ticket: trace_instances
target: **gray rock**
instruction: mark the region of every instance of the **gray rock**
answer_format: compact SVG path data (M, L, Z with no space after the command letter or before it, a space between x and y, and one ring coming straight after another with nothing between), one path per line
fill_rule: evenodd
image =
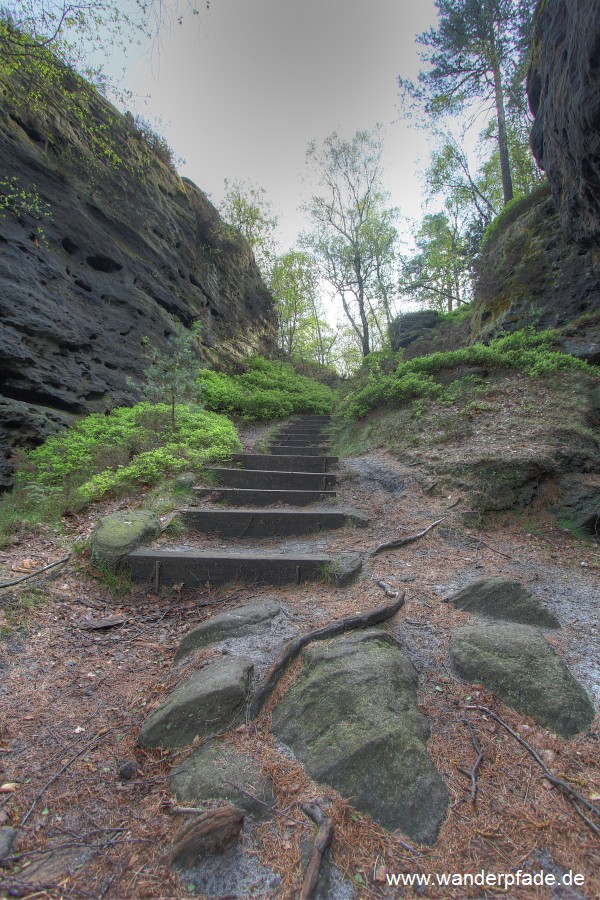
M247 696L253 664L250 658L226 657L206 667L181 685L155 710L147 718L140 732L139 745L146 748L153 747L170 748L181 747L191 744L196 736L203 737L233 726L242 708Z
M271 807L274 803L273 783L270 778L262 772L256 761L247 755L238 752L230 746L213 743L208 743L185 760L170 776L170 788L180 802L192 804L210 800L226 800L258 818L263 818L269 814L268 810L254 797ZM253 796L243 793L236 785L243 788Z
M391 347L393 353L405 347L427 334L438 324L439 316L437 311L428 309L404 314L393 320L389 327L389 332Z
M354 578L362 569L362 558L359 553L351 552L342 552L331 557L331 561L327 577L330 582L336 586L343 586L351 582Z
M188 179L183 179L148 147L133 124L99 95L89 90L89 116L84 129L64 100L64 68L59 64L54 76L34 88L42 92L36 104L28 101L26 75L20 66L8 79L0 124L0 168L8 179L16 178L19 187L34 186L42 202L49 205L50 216L39 221L34 214L8 212L0 221L0 357L2 361L2 394L11 422L0 412L0 484L5 487L10 477L9 455L15 446L31 446L42 439L46 430L58 431L66 418L129 403L138 395L126 378L141 382L146 364L142 341L146 337L152 346L167 352L175 323L202 322L202 356L212 362L240 360L252 352L270 353L275 334L273 301L261 279L251 249L240 234L227 228L205 194ZM124 164L112 166L88 138L96 121L100 129L110 121L109 144ZM43 227L48 245L37 246L33 238L39 224ZM31 136L42 132L48 139L42 144Z
M458 608L467 612L522 624L529 624L547 628L558 628L561 624L539 599L529 594L525 587L517 581L503 577L492 577L479 580L469 585L450 598L450 602Z
M417 679L413 666L388 633L382 630L369 630L310 647L304 653L305 666L298 680L273 712L273 730L277 737L290 747L312 777L332 786L344 796L352 798L352 804L389 830L399 828L415 840L433 844L445 816L449 793L425 750L425 742L429 734L429 725L417 708L415 691Z
M600 484L597 477L575 476L566 477L560 481L564 492L563 499L557 504L552 509L560 523L564 526L577 532L584 532L597 539L600 537Z
M0 828L0 864L1 866L2 860L10 856L14 852L15 852L18 834L17 830L11 827L7 826Z
M194 488L198 482L198 476L192 472L186 472L177 476L175 480L175 485L180 488L190 490Z
M123 557L142 544L150 542L158 537L160 533L160 522L157 516L152 512L143 510L125 510L101 518L89 538L89 545L91 560L94 565L110 571L115 571Z
M527 87L530 106L535 118L531 136L532 151L541 167L546 171L556 205L560 212L561 223L568 237L585 247L600 243L600 132L597 125L600 120L600 66L598 52L600 45L600 23L597 0L583 0L567 3L562 0L546 0L537 7L531 54L531 68L528 74Z
M240 606L218 615L213 616L186 634L181 641L175 657L175 662L201 647L220 641L253 634L261 634L269 630L271 621L280 613L281 608L279 604L271 600L265 600L257 603Z
M560 735L569 737L589 726L594 717L594 707L584 690L571 674L565 664L546 642L540 632L530 626L511 624L494 625L460 628L451 635L450 656L455 669L462 678L472 682L481 682L508 705Z

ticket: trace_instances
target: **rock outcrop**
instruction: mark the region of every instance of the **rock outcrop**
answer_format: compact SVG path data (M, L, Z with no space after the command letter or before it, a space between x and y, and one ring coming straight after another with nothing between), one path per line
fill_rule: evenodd
M527 85L530 107L535 117L531 139L532 149L540 166L546 171L563 228L568 237L584 247L596 246L595 259L600 262L600 19L597 0L546 0L538 4Z
M202 354L213 363L239 359L253 351L268 352L274 340L273 302L261 279L250 248L236 231L224 223L204 193L189 180L178 177L163 148L129 117L123 116L78 76L56 63L56 70L33 103L25 75L15 73L0 83L0 177L3 193L25 193L4 205L0 226L0 487L10 480L9 456L15 447L31 447L78 415L130 402L135 397L127 378L140 381L144 367L143 341L167 350L175 324L202 323Z
M528 327L538 330L556 328L562 332L559 349L597 364L600 360L600 271L594 265L591 253L568 240L562 232L557 212L548 187L544 185L506 210L498 221L494 231L483 244L477 264L475 287L475 305L471 328L471 341L486 340L498 335Z

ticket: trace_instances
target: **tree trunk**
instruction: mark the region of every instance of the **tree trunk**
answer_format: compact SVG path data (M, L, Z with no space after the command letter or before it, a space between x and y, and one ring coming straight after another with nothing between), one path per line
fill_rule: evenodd
M510 167L510 163L508 145L508 137L504 101L502 79L499 62L496 58L493 63L494 86L498 128L498 137L499 153L504 201L505 205L513 198L513 187Z
M371 353L370 342L369 325L365 305L364 282L359 260L355 262L355 270L358 287L358 293L357 297L362 328L362 352L364 358Z

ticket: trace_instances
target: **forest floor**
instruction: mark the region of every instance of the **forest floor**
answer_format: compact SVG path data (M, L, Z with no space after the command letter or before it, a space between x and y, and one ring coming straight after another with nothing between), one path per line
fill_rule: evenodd
M299 663L289 671L257 720L221 738L254 755L274 781L277 808L297 822L278 814L243 831L243 852L252 863L242 890L224 881L215 897L297 897L303 879L299 843L314 830L299 805L316 797L329 801L334 830L332 860L340 875L333 898L415 896L454 898L493 896L556 898L600 897L600 842L567 798L546 779L540 765L501 724L475 707L486 706L535 749L551 771L589 799L600 800L599 724L569 741L560 738L505 706L481 686L465 685L451 670L448 654L449 633L470 618L443 600L475 578L496 574L518 579L557 615L563 627L546 638L599 705L600 701L599 545L564 532L542 507L487 516L483 527L465 525L468 500L457 492L435 496L426 487L431 474L382 448L344 460L339 473L338 504L366 511L372 524L366 529L346 529L288 543L329 550L357 550L365 555L364 571L352 585L339 589L322 582L280 588L235 583L222 590L163 588L159 596L146 588L102 580L79 549L63 565L0 592L0 825L19 829L18 846L0 873L0 896L66 898L171 898L202 896L192 879L180 876L160 862L182 820L171 812L167 775L191 750L146 752L137 747L137 734L148 713L186 673L171 664L182 634L209 616L251 600L275 597L301 632L387 602L379 581L407 594L404 606L389 624L419 672L418 704L432 726L427 748L451 795L451 807L435 846L418 846L399 833L389 834L329 788L313 783L292 757L279 751L270 733L270 711L297 674ZM66 556L66 547L81 547L99 516L128 503L108 501L66 520L61 533L42 527L16 535L11 546L0 552L0 582L12 580ZM499 889L460 886L388 887L387 874L508 873L517 871L553 873L558 886ZM419 541L367 558L378 544L418 531L442 517L444 521ZM470 781L458 768L472 769L477 756L467 722L471 723L482 753L473 800ZM258 427L242 434L249 450L265 433ZM163 541L173 544L207 540L165 533ZM119 777L120 766L133 762L133 778Z

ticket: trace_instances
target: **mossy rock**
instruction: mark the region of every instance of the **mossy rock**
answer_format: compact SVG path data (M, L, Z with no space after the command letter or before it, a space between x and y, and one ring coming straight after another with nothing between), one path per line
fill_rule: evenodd
M453 665L460 676L469 682L481 682L504 702L524 715L529 716L541 725L564 737L570 737L592 724L595 710L585 691L572 675L567 667L535 628L526 625L504 624L460 628L451 635L450 654Z
M529 594L525 587L517 581L502 577L491 577L479 580L469 585L450 598L450 602L459 609L477 615L481 615L522 624L528 624L548 628L560 628L560 623L539 599Z
M290 747L312 777L335 788L357 808L389 830L400 828L413 839L427 843L434 843L446 813L449 793L426 751L425 742L429 734L428 722L416 707L417 676L411 663L388 633L382 630L369 630L310 647L303 653L305 665L298 680L275 709L273 716L273 733Z
M116 571L122 559L129 553L141 545L155 540L160 534L160 521L154 513L146 510L125 510L101 518L90 536L88 543L92 564L107 571Z
M140 732L138 743L145 748L179 748L191 744L196 737L203 737L231 727L236 723L247 697L253 664L251 659L243 657L225 657L201 670L171 693L161 705L148 716Z
M213 742L205 745L185 760L170 776L170 787L181 803L192 804L214 800L227 800L258 818L264 818L269 813L263 804L274 805L274 795L273 784L270 778L262 772L257 762L248 755L237 752L233 747Z

